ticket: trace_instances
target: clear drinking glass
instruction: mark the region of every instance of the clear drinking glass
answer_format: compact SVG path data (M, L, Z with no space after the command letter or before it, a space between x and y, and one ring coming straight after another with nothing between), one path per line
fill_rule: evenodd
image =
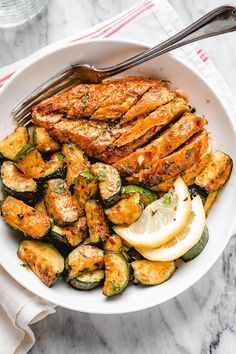
M48 0L0 0L0 28L12 27L24 24L26 22L31 20L47 6Z

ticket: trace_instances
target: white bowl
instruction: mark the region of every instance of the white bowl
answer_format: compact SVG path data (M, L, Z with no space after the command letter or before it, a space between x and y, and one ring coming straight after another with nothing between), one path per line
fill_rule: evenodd
M77 291L68 287L62 279L52 288L48 288L31 272L20 266L21 262L16 255L19 241L15 233L0 219L0 263L13 278L26 288L37 295L51 302L66 308L89 313L110 314L125 313L144 309L159 304L176 296L191 286L205 274L221 254L230 238L235 226L235 205L236 175L234 169L231 177L216 201L207 220L210 233L210 239L205 249L197 258L190 262L182 265L168 281L158 286L148 287L141 287L129 286L122 295L107 299L101 294L101 289L97 289L90 292ZM104 67L118 62L145 50L148 46L135 42L101 39L70 44L45 54L39 54L38 58L16 73L0 91L1 123L0 140L15 129L15 123L9 118L11 109L30 92L55 73L72 63L89 63L99 67ZM188 93L192 105L197 108L197 114L205 116L209 121L208 129L212 134L213 147L221 149L234 159L236 148L235 124L230 115L230 107L224 107L220 98L211 90L206 81L191 68L178 61L169 53L126 72L123 76L132 74L150 77L167 78L171 81L174 87L179 87Z

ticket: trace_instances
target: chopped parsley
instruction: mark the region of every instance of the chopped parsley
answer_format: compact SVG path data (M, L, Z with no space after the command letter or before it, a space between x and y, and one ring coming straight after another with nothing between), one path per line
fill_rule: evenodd
M98 176L97 178L99 182L100 180L100 182L104 181L104 180L106 176L106 172L105 171L101 171Z
M65 188L67 188L67 184L64 182L62 183L58 183L54 189L54 191L56 194L65 195L66 195Z
M174 192L170 191L164 195L163 198L163 204L166 205L170 205L172 202L173 197L173 193Z
M85 94L83 98L81 99L81 103L85 104L86 103L88 98L90 97L89 94Z
M64 155L60 152L59 151L58 158L61 162L62 161L64 160Z
M120 283L119 282L115 282L114 279L111 283L112 290L115 292L119 291L120 289Z
M187 148L185 155L186 159L189 159L193 150L193 148L189 148L188 150Z

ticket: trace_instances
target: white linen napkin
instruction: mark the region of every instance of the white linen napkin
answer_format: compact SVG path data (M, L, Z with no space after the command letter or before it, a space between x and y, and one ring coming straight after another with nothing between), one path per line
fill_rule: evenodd
M146 42L147 44L154 45L174 34L183 28L183 24L176 12L168 2L167 0L149 0L141 2L139 5L133 7L113 18L87 30L76 34L65 39L52 44L35 53L28 58L0 69L0 86L4 84L10 76L26 62L32 58L36 58L42 51L46 52L54 46L59 46L63 43L85 39L102 37L107 38L111 37L130 39ZM31 348L35 341L34 335L29 326L29 325L38 321L55 311L55 306L41 299L22 287L14 280L0 267L0 282L1 286L0 295L0 354L25 354ZM214 89L231 109L231 112L236 113L236 100L220 73L198 44L195 43L184 47L175 51L174 55L194 66L207 80L209 85L213 87ZM155 28L155 36L153 36L153 28Z

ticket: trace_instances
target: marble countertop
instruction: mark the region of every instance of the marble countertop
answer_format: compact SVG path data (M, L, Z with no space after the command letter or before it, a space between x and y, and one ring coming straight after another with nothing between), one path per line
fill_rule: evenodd
M31 349L30 354L73 354L81 353L106 354L110 353L163 354L194 354L198 353L207 354L232 354L236 352L236 293L235 288L236 260L236 236L233 236L223 254L212 268L197 284L181 295L174 299L157 307L131 314L102 316L78 313L61 308L57 308L57 312L38 323L32 326L36 339L36 345ZM49 0L48 10L36 18L32 23L17 29L0 30L0 66L7 65L26 56L49 43L94 25L137 3L137 0ZM202 42L202 46L221 71L232 90L236 92L236 77L235 73L236 53L236 47L229 37L223 36L217 38L217 44L212 38ZM224 3L224 0L170 0L185 23L189 23L209 10ZM236 5L236 0L230 0L231 4Z

